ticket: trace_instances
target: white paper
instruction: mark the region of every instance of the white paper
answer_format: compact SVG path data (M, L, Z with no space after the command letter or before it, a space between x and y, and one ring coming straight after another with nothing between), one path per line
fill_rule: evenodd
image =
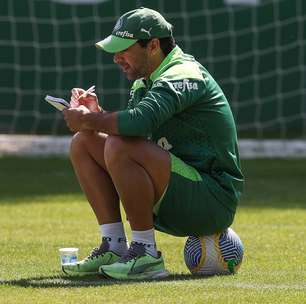
M46 95L45 100L50 104L60 111L64 111L63 110L70 107L70 105L65 99L61 98L54 97L49 95Z

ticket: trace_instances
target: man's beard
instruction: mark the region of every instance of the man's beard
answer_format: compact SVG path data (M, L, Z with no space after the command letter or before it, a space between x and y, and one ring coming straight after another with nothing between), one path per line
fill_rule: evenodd
M141 78L146 77L148 73L147 72L147 58L143 59L141 63L139 64L139 68L132 68L127 70L129 71L125 72L124 72L127 78L127 79L132 80L140 79Z

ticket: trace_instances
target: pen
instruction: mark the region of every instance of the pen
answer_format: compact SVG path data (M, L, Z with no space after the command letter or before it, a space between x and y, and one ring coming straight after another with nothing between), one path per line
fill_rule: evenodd
M83 93L78 97L78 100L81 98L85 97L88 93L94 92L95 86L94 84L93 86L92 86L89 88Z

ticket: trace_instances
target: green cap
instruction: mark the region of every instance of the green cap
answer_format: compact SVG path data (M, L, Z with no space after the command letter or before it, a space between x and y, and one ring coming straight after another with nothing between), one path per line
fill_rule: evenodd
M103 40L96 43L96 47L104 49L103 50L110 53L114 53L122 51L126 49L134 44L140 39L144 39L161 38L168 37L172 36L172 25L166 21L162 15L156 11L148 8L141 7L141 8L130 11L121 16L118 20L112 32L112 34Z

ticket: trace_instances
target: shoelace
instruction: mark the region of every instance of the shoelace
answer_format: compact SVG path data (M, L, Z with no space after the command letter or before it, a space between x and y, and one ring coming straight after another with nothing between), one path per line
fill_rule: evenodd
M87 258L88 259L93 259L98 257L99 256L103 255L104 252L101 249L101 247L95 247L97 248L93 248L92 252L90 254Z
M103 255L109 248L109 244L106 238L103 238L102 241L102 245L101 243L100 247L95 247L87 258L88 259L93 259Z
M121 257L118 262L121 263L126 263L131 260L139 256L141 256L145 255L145 246L142 244L134 242L132 242L130 246L130 247L126 253L122 256Z

